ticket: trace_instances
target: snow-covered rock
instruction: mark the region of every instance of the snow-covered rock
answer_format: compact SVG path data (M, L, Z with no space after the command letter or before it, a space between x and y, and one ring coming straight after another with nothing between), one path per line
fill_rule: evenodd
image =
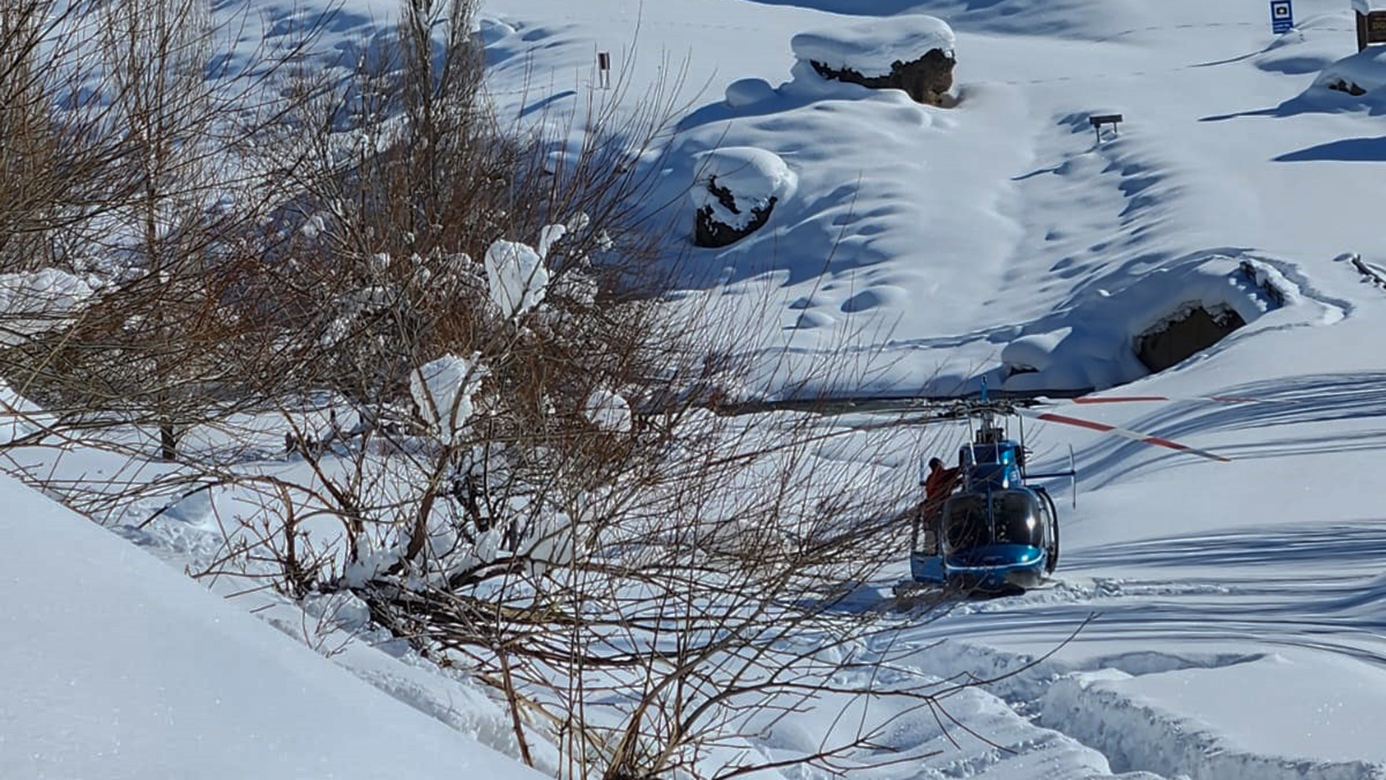
M1275 269L1257 261L1215 256L1188 262L1183 267L1161 269L1116 292L1097 291L1089 300L1063 313L1055 328L1038 324L1006 345L1000 354L1007 374L1004 389L1017 392L1038 389L1103 389L1139 379L1152 371L1141 359L1143 340L1161 334L1199 309L1215 317L1234 317L1244 324L1256 320L1272 309L1299 301L1293 286Z
M763 149L751 147L731 147L704 152L698 157L694 182L688 193L697 212L695 244L707 247L725 246L755 231L767 222L776 204L792 194L797 185L797 176L778 155Z
M791 46L797 59L812 66L821 77L860 84L875 89L904 89L915 101L935 105L948 105L947 91L952 87L956 40L953 30L943 21L931 16L908 14L799 33L792 38Z
M85 281L66 272L52 268L30 273L0 274L0 345L13 346L25 337L63 326L91 297L94 291Z
M834 69L850 69L866 77L885 76L891 73L894 63L917 60L930 50L939 50L952 57L956 44L955 34L948 24L932 16L912 14L884 17L868 21L802 32L791 38L791 47L797 59L820 63Z
M1305 93L1305 97L1329 90L1356 97L1363 97L1386 86L1386 46L1371 46L1364 50L1334 62L1322 71Z

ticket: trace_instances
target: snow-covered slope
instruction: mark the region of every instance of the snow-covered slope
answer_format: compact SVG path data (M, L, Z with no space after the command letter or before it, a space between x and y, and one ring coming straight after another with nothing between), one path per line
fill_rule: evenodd
M262 778L455 778L460 777L537 778L542 776L384 694L232 604L228 604L145 552L7 477L0 477L5 509L0 518L0 623L5 645L0 657L0 777L29 779Z

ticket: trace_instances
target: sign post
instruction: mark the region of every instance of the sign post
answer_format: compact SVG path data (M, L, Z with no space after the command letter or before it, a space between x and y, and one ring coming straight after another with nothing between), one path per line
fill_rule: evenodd
M610 89L610 69L611 65L609 52L597 52L598 75L599 87L602 89Z
M1292 4L1292 0L1271 0L1270 4L1272 28L1274 34L1283 34L1293 29L1294 24Z

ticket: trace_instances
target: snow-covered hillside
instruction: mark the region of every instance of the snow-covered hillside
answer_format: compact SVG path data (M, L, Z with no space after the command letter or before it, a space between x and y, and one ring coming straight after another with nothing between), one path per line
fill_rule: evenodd
M923 676L999 678L948 700L948 721L929 709L898 712L885 750L904 760L872 770L871 778L1361 779L1386 777L1386 743L1376 719L1386 705L1386 519L1368 459L1386 448L1386 372L1377 356L1386 327L1386 250L1381 243L1386 67L1376 49L1358 56L1349 0L1298 0L1295 31L1274 37L1265 2L1201 0L486 0L481 21L491 95L504 118L561 129L577 149L589 105L618 100L633 112L648 89L664 83L689 103L672 117L650 202L675 204L664 249L684 260L670 306L715 304L759 333L754 394L948 395L990 386L1035 392L1094 389L1174 398L1170 403L1085 406L1081 415L1210 449L1234 460L1213 464L1059 425L1026 430L1041 470L1077 450L1077 507L1065 482L1056 484L1064 549L1054 586L1017 597L965 602L931 623L891 614L872 652ZM471 688L355 642L345 672L239 612L255 597L222 604L124 540L109 537L27 488L6 481L0 620L8 641L0 687L0 774L9 777L218 777L537 776L519 763L489 703ZM898 15L924 13L949 23L957 61L952 109L918 105L902 94L824 81L796 60L790 41L800 32L866 25L876 49ZM711 201L687 192L725 148L753 161L773 160L774 210L762 230L724 248L692 249L694 211ZM1135 356L1137 338L1195 305L1234 312L1246 323L1214 346L1153 375ZM770 759L811 751L866 704L829 695L746 740L745 748ZM171 514L146 530L121 532L176 563L217 550L217 525ZM881 485L911 482L930 432L901 424L890 433L896 458L860 464ZM325 43L346 52L383 28L389 5L351 0ZM855 584L850 611L876 610L907 571L905 552L881 581ZM897 419L863 413L820 423L838 432ZM599 89L594 54L610 51L619 90ZM1113 112L1125 119L1098 141L1088 117ZM813 452L820 464L840 463L849 447L824 445Z
M542 777L440 722L377 689L232 604L228 604L145 552L6 477L0 480L7 510L0 517L0 572L5 652L0 657L0 776L32 779L109 778L378 778L403 771L409 777L442 779L460 776ZM399 671L376 682L407 679L404 665L391 662Z

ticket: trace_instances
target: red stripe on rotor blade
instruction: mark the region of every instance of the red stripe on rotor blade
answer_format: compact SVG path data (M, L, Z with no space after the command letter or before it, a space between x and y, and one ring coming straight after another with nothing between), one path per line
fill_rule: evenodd
M1129 439L1167 448L1221 462L1232 462L1229 458L1163 438L1115 426L1067 416L1050 413L1026 414L1040 420L1062 423L1106 433L1111 433Z
M1143 440L1147 443L1197 455L1205 458L1222 462L1231 462L1231 459L1170 440L1159 437L1152 436L1148 436Z
M1063 423L1098 431L1107 432L1117 430L1115 426L1099 423L1078 418L1069 417L1052 413L1043 413L1035 415L1036 419L1055 422Z

